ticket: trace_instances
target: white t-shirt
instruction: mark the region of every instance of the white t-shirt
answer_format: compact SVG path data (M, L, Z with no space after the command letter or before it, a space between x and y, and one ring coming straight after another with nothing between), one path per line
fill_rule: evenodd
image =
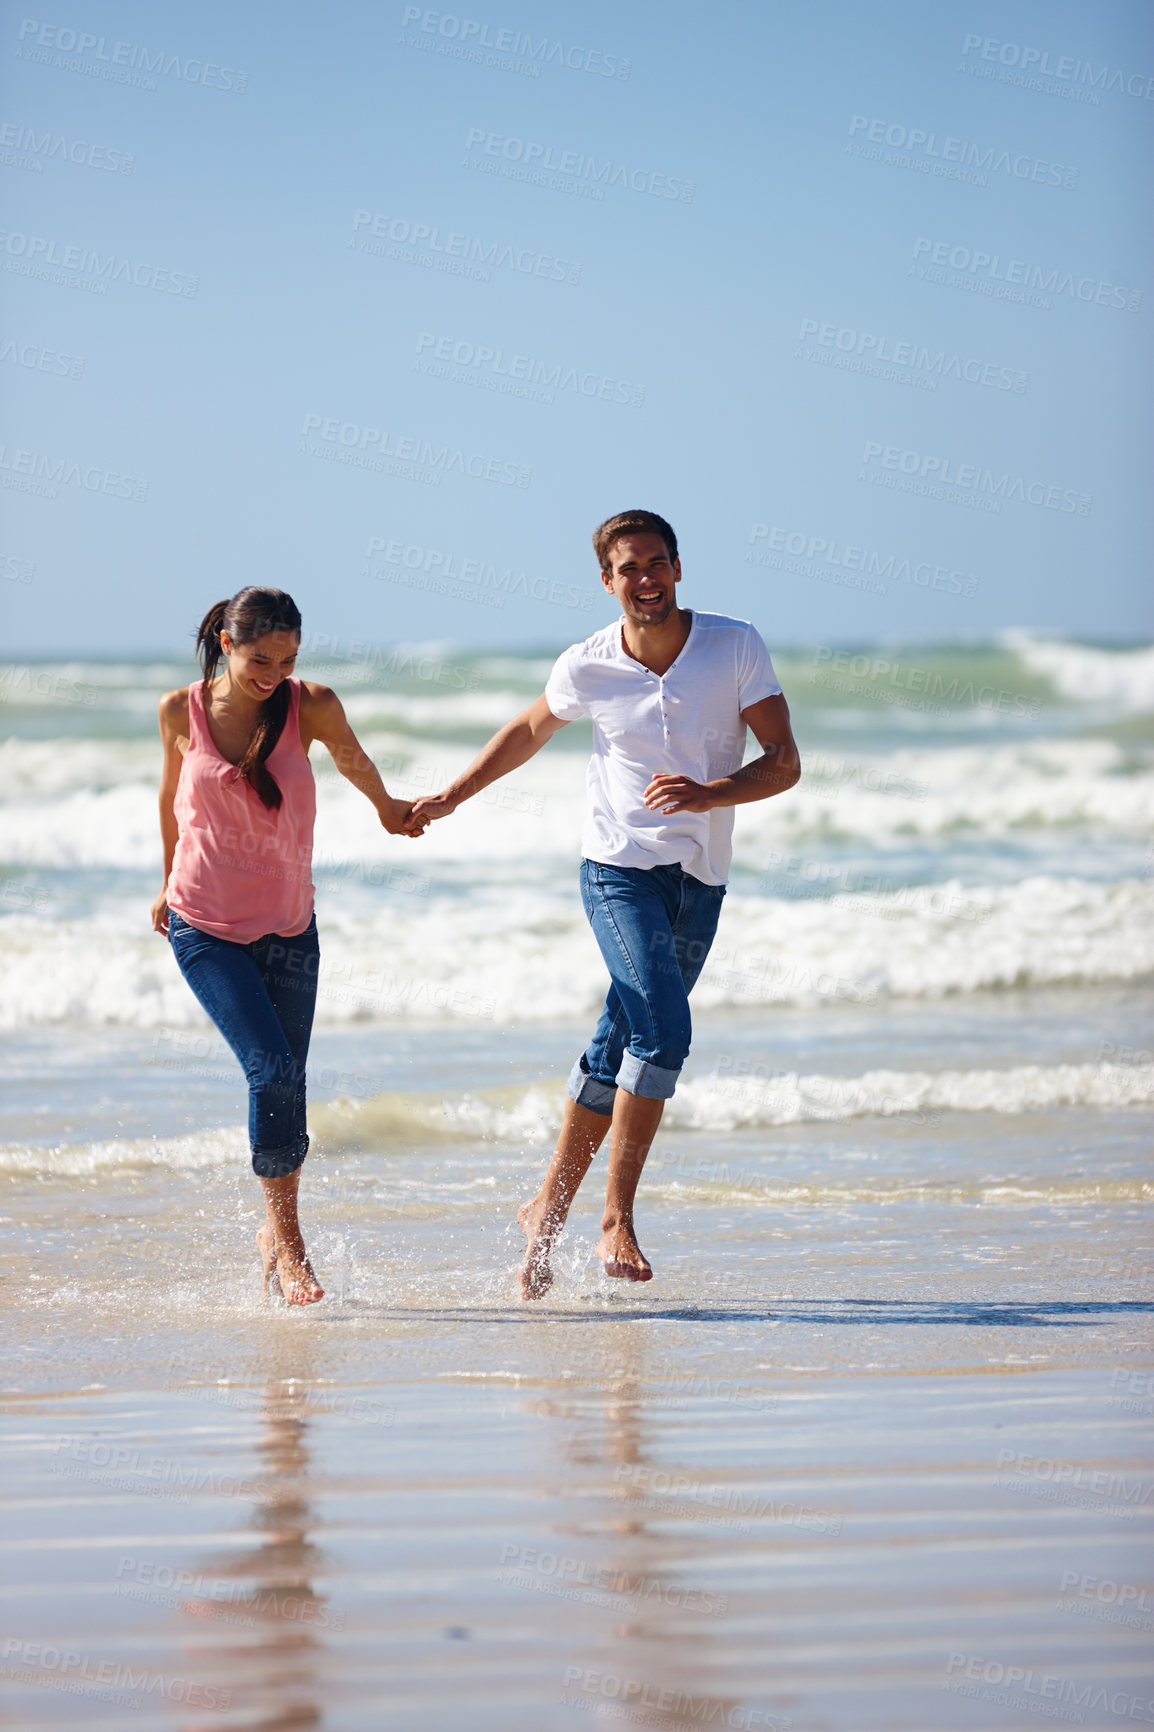
M549 709L561 721L590 717L594 730L594 750L586 773L589 802L581 846L585 857L606 865L645 869L674 862L703 883L724 884L732 857L733 807L666 815L645 808L643 793L655 774L670 773L710 782L741 767L747 729L739 712L781 691L763 640L749 622L693 610L689 638L663 678L647 669L624 650L621 618L560 655L544 690Z

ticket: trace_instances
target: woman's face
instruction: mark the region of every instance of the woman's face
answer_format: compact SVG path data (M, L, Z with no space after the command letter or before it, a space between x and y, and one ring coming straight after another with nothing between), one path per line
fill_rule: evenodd
M221 632L221 645L228 659L229 675L233 683L243 694L261 702L267 700L277 688L293 671L300 644L299 633L280 630L268 633L246 644L235 644L226 630Z

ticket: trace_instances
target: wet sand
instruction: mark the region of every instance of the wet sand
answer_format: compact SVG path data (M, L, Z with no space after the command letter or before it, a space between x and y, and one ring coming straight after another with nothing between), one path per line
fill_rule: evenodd
M1048 1717L1103 1730L1150 1716L1152 1313L1143 1231L1147 1114L1069 1109L1060 1114L972 1115L790 1127L778 1133L670 1134L654 1150L641 1225L658 1277L644 1289L604 1281L592 1259L597 1198L581 1196L549 1299L529 1308L514 1299L515 1207L539 1172L539 1152L480 1143L312 1159L305 1212L328 1298L307 1313L260 1305L252 1179L223 1165L189 1175L132 1167L86 1177L9 1176L3 1197L9 1273L4 1406L3 1681L12 1726L567 1729L595 1718L670 1729L721 1726L872 1732L1021 1728Z

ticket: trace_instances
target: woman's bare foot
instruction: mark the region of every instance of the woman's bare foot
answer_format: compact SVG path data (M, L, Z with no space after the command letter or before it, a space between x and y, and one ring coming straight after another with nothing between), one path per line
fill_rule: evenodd
M276 1250L277 1273L285 1300L291 1305L307 1305L319 1301L324 1295L324 1291L317 1281L301 1239L282 1240L277 1243Z
M302 1241L298 1239L275 1242L271 1224L266 1221L256 1236L262 1259L263 1272L262 1297L282 1297L287 1303L301 1305L314 1303L323 1297L323 1290L317 1282Z
M256 1238L262 1261L262 1298L266 1300L270 1297L283 1297L278 1275L276 1251L273 1230L268 1221L257 1231Z
M301 1171L299 1167L288 1174L275 1178L262 1177L260 1182L266 1198L266 1219L257 1236L265 1266L267 1287L272 1289L274 1268L282 1297L290 1304L305 1305L314 1303L323 1297L323 1290L317 1282L308 1258L298 1219L297 1200Z
M596 1248L596 1254L602 1262L607 1276L642 1282L652 1279L654 1272L638 1245L631 1223L620 1222L603 1228L602 1236Z
M517 1218L528 1240L528 1247L524 1261L519 1271L519 1281L522 1300L541 1298L553 1284L550 1258L557 1229L545 1229L542 1225L543 1208L539 1197L523 1203L518 1210Z

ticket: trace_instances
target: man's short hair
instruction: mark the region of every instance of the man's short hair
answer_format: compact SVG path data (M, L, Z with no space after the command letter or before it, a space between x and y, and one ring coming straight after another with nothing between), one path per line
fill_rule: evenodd
M670 524L658 514L645 510L630 510L618 514L606 520L595 530L592 539L600 570L608 573L612 545L622 536L641 533L652 533L663 537L671 563L677 559L678 552L676 535Z

